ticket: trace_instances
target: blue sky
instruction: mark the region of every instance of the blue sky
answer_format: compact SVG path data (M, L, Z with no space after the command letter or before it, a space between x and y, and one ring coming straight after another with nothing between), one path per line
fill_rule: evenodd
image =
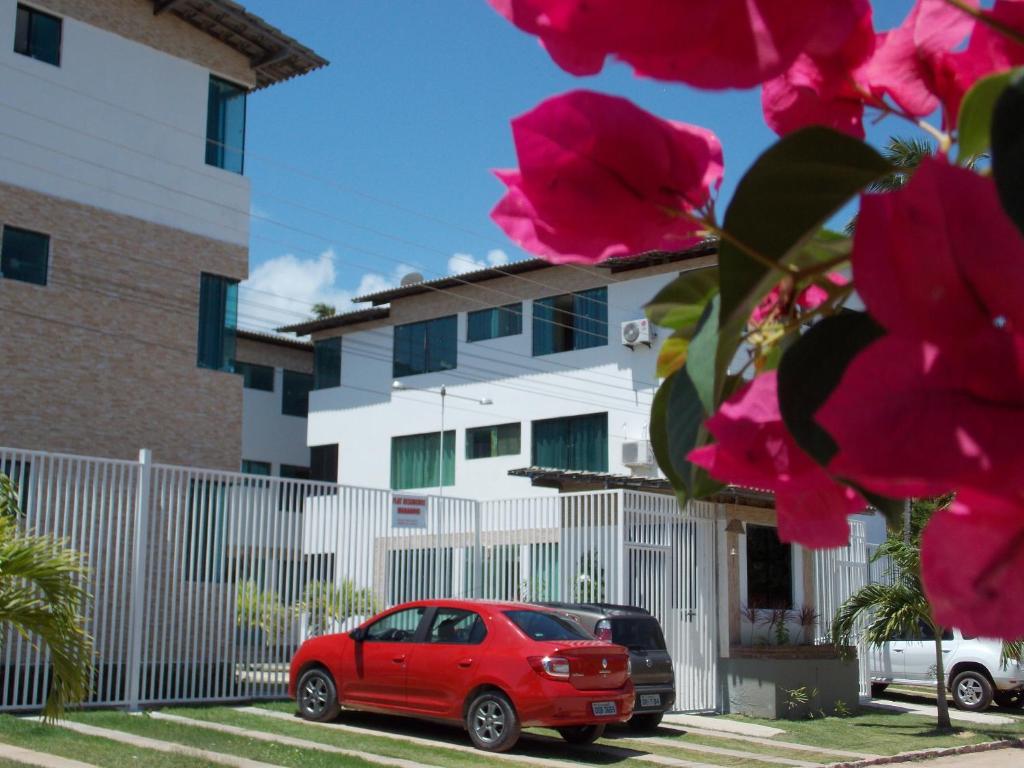
M489 169L516 165L508 122L549 96L579 87L622 95L661 117L700 124L715 131L724 145L726 169L720 211L750 163L776 138L762 122L759 91L708 92L636 78L626 66L611 62L597 78L573 78L556 67L534 38L520 32L493 11L485 0L418 2L411 0L304 0L299 4L270 0L244 0L247 7L332 61L329 68L254 94L248 103L247 168L253 191L251 286L262 292L243 290L242 326L263 327L300 318L314 300L329 300L342 312L354 308L347 300L358 291L380 289L414 267L428 278L473 267L466 257L479 261L526 258L491 221L488 214L504 190ZM913 0L874 0L877 29L895 27L909 11ZM906 135L908 127L891 119L872 129L869 138L879 144L892 133Z

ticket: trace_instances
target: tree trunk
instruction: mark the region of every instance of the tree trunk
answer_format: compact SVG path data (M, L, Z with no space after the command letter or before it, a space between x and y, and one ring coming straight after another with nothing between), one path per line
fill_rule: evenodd
M948 730L952 728L948 709L943 652L942 651L942 643L943 627L934 627L936 652L936 671L937 681L936 686L938 717L938 729L943 730Z

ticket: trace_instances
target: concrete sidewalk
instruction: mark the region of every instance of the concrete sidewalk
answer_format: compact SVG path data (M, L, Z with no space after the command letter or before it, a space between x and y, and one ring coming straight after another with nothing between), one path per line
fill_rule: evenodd
M884 711L917 714L935 718L939 715L937 706L907 702L899 702L877 699L861 699L861 706ZM983 725L1011 725L1017 723L1020 719L983 712L968 712L957 709L950 704L949 709L950 720L959 721Z
M1024 748L1009 748L959 755L954 755L913 763L913 765L925 768L1021 768L1024 764Z

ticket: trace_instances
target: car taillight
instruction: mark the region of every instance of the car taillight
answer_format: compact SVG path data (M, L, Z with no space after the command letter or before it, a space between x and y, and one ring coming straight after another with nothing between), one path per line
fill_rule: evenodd
M558 680L568 680L570 676L570 664L569 660L563 657L528 657L528 661L537 673L543 676Z
M612 643L612 633L610 621L606 619L601 619L595 626L595 636L597 640L608 643Z

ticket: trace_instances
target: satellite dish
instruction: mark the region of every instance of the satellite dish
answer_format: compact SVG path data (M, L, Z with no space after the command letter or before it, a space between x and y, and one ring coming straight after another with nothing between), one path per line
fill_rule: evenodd
M424 278L422 274L418 272L411 272L402 277L400 284L403 287L423 282Z

